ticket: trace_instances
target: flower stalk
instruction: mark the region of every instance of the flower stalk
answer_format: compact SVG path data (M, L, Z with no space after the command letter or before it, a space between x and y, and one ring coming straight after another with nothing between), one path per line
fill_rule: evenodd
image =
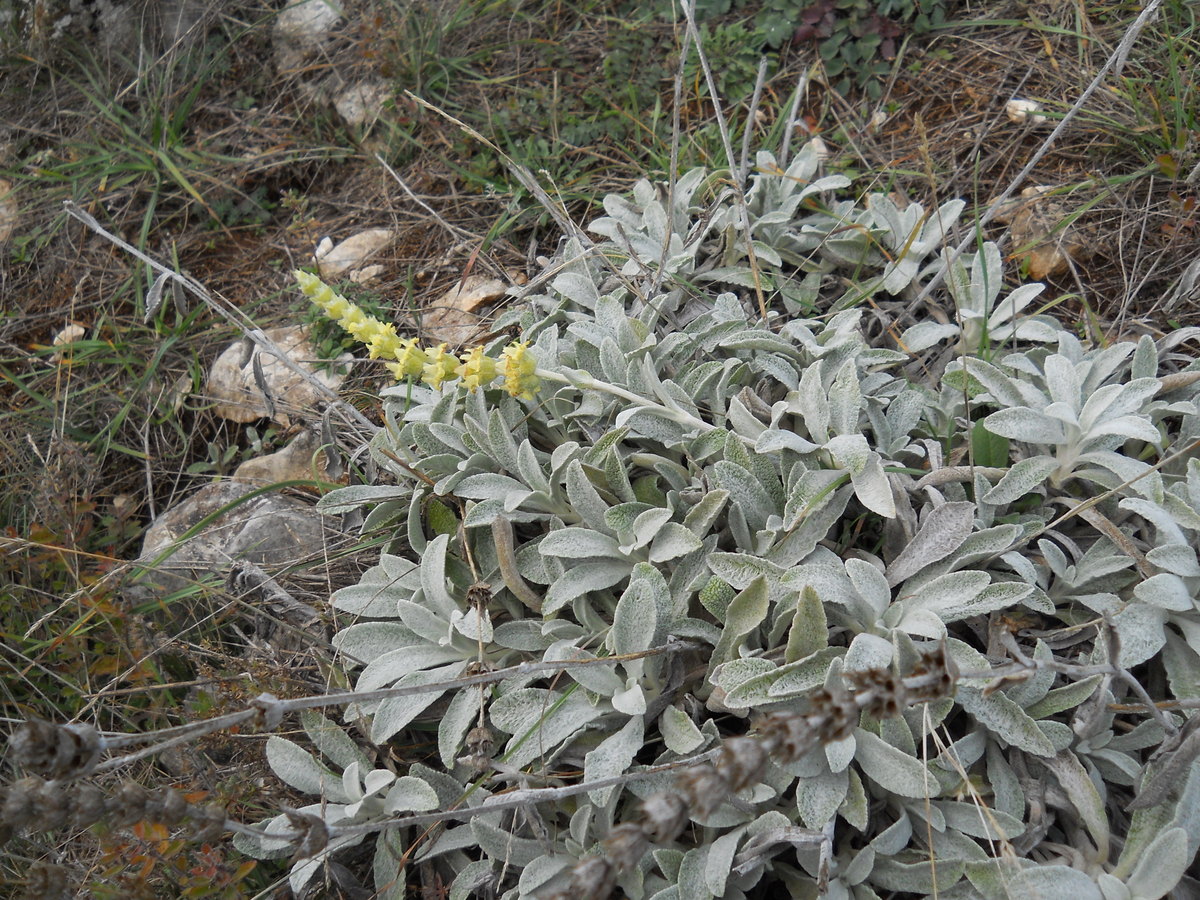
M531 402L544 381L605 393L684 426L704 433L716 427L674 406L668 406L594 377L588 372L576 370L554 371L539 367L527 341L511 343L502 350L500 360L486 356L482 347L475 347L456 357L447 351L445 343L431 349L422 348L412 338L400 338L393 324L383 322L367 313L312 274L297 270L293 274L304 294L357 340L368 347L370 358L382 360L398 381L416 379L436 389L448 382L460 379L470 392L489 386L499 378L507 394Z

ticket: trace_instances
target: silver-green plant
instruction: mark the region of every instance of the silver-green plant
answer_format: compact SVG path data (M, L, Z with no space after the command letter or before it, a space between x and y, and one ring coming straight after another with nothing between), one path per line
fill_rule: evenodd
M298 890L328 854L376 829L377 888L401 896L402 860L441 872L453 896L605 896L615 883L629 897L743 897L750 889L865 899L897 892L955 897L1159 898L1177 886L1200 844L1200 774L1190 712L1200 681L1197 364L1150 341L1089 349L1051 319L1022 317L1041 286L1020 286L1002 300L999 255L993 244L961 262L939 252L963 205L953 201L930 214L874 196L866 207L827 195L847 182L821 174L815 150L806 147L784 171L763 153L744 197L693 171L666 191L642 182L629 198L607 198L596 246L569 239L550 270L497 324L521 331L521 344L493 343L454 359L385 337L371 344L403 381L383 392L386 422L370 449L387 483L336 490L321 502L331 514L369 504L368 527L395 532L377 567L332 598L347 620L335 642L359 689L430 689L348 706L344 726L311 716L304 727L323 760L282 738L268 743L268 759L286 782L321 799L304 811L330 826L328 847L292 870ZM962 676L955 692L910 709L858 706L844 731L789 754L764 736L769 755L733 793L727 767L680 783L688 829L663 831L661 791L684 769L795 708L817 713L854 686L907 672L930 645L944 646ZM944 266L958 324L909 327L894 349L867 343L855 298L899 296ZM436 733L437 763L393 771L384 748L414 726ZM407 811L468 806L467 823L421 837ZM913 353L954 337L959 356L933 378L916 376ZM281 816L245 848L282 849L290 823ZM523 674L455 690L455 678L516 665ZM516 814L491 811L506 786L531 799ZM696 784L724 785L707 804ZM335 302L309 278L305 290Z

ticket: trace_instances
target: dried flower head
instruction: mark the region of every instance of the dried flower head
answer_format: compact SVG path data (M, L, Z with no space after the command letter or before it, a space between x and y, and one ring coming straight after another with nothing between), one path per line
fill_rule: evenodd
M793 712L776 712L762 717L756 724L755 730L764 749L769 755L786 764L795 762L815 745L815 733L809 728L805 717Z
M99 761L104 749L104 739L96 729L89 725L80 723L57 725L39 720L30 720L16 730L10 740L10 751L13 761L30 772L58 779L79 777L90 773Z
M649 849L649 840L645 831L641 825L636 823L625 823L614 827L602 843L604 853L620 871L633 869Z
M687 825L688 819L688 809L685 800L678 793L663 791L654 794L642 801L641 810L643 821L643 828L649 839L655 843L669 843L675 840Z
M223 807L217 804L210 804L203 807L193 807L190 817L193 825L193 839L203 843L212 843L219 840L225 830L226 822L226 813Z
M613 865L602 856L589 856L579 862L573 869L568 889L569 895L577 900L603 900L609 896L615 886L617 873Z
M291 843L296 848L292 860L294 862L317 855L329 844L329 830L324 820L317 816L292 809L284 809L290 825L297 831Z
M816 690L809 695L810 713L807 718L810 726L816 732L818 743L829 744L849 737L857 726L860 718L860 711L853 695L839 685L832 685Z
M691 810L700 817L706 818L717 810L729 797L731 792L729 783L713 766L705 764L682 771L676 780L676 784Z
M736 792L759 782L765 772L767 760L767 754L760 741L747 737L736 737L725 740L715 766L717 770L727 781L731 789Z

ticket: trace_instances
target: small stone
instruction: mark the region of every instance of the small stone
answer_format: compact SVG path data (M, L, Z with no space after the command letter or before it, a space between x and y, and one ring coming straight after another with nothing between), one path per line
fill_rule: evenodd
M471 275L461 280L449 291L428 307L428 313L422 323L424 336L432 343L448 343L452 348L459 347L472 343L481 330L482 315L478 312L482 306L499 301L506 293L508 286L504 281L486 276Z
M1010 121L1016 124L1039 126L1045 124L1047 120L1046 116L1039 114L1042 105L1034 101L1018 98L1013 98L1006 103L1006 114Z
M85 337L87 332L85 327L77 323L72 323L59 331L52 340L52 346L59 348L65 348L65 346L81 340ZM58 349L50 358L53 363L60 363L70 358L70 350Z
M315 256L321 277L327 281L336 280L344 276L353 269L361 268L362 264L389 246L396 240L397 234L396 230L385 228L371 228L358 233L335 245L327 239L322 240L316 251Z
M331 480L324 451L320 449L318 436L313 429L305 429L287 445L276 452L248 460L239 465L232 477L238 481L270 484L294 480L317 479L327 481Z
M374 124L382 114L384 105L391 96L391 92L383 82L362 82L352 86L339 94L334 101L335 109L347 124L352 127L370 126Z
M346 377L337 365L319 370L312 361L318 359L317 350L307 341L307 332L298 325L267 329L263 334L307 376L300 375L272 353L265 352L247 339L233 343L222 352L211 367L206 387L207 396L217 401L213 410L217 415L241 424L268 417L287 427L294 422L317 419L328 398L315 385L321 384L333 391ZM253 362L257 356L267 394L258 383ZM338 359L348 363L349 354Z
M330 0L295 0L282 9L276 19L272 34L278 68L284 70L299 66L306 56L327 41L341 17L341 13Z

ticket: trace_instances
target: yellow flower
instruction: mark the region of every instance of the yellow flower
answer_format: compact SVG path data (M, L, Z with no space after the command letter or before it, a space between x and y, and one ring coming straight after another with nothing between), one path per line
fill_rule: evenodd
M539 390L540 382L536 374L536 361L528 352L528 342L512 343L503 350L505 388L510 395L521 399L532 400L535 393Z
M424 365L422 375L422 381L434 388L439 388L444 380L454 378L459 361L452 355L446 352L447 343L442 343L435 349L426 351L427 360Z
M388 359L396 358L401 349L402 340L398 337L394 324L376 321L376 326L365 342L369 350L369 357L373 359L383 358Z
M380 324L377 320L363 312L359 307L351 305L348 311L338 321L339 326L358 340L365 343L369 340L374 326Z
M495 359L485 356L482 347L476 347L471 350L463 353L461 357L463 363L455 369L455 374L461 378L469 390L473 391L496 378L498 374L498 363Z
M398 381L421 376L427 360L427 353L412 339L400 339L393 355L397 363L387 363L387 367Z

